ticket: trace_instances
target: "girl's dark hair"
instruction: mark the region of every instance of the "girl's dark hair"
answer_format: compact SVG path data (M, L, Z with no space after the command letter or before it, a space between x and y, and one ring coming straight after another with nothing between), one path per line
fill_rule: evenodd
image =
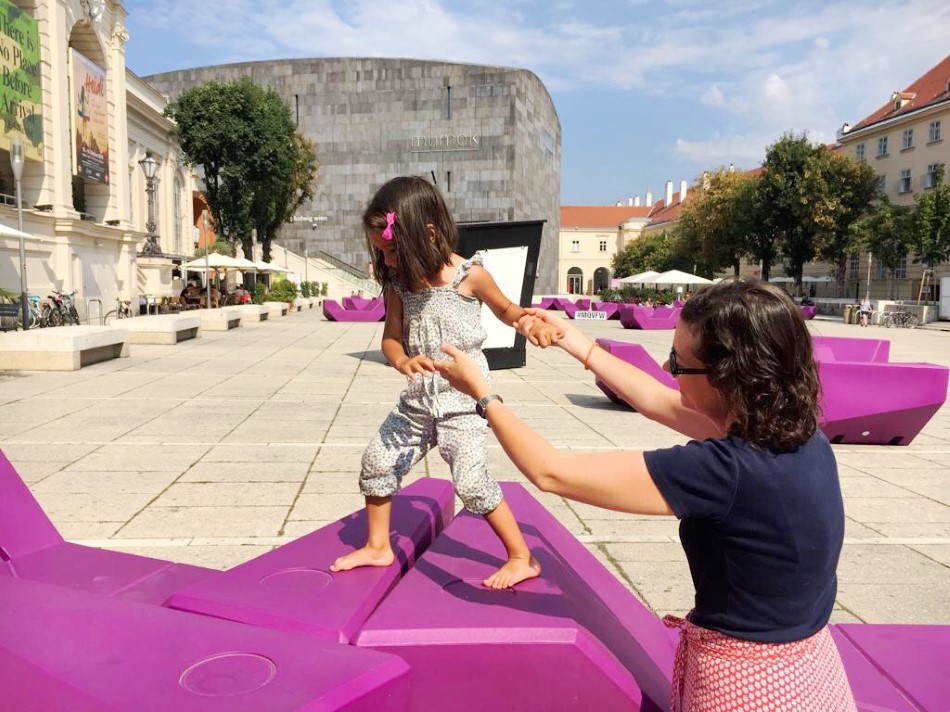
M371 199L362 216L364 232L385 230L387 224L386 214L393 211L396 215L393 231L396 248L397 268L392 270L386 266L382 253L367 241L374 268L374 277L382 285L390 284L397 275L408 289L416 289L439 272L446 265L451 264L451 256L455 250L458 234L456 225L438 189L421 177L407 176L393 179L384 184ZM436 239L431 239L426 225L433 225Z
M725 398L732 420L729 433L742 438L751 444L777 452L787 452L810 439L817 427L819 404L819 380L813 356L812 341L799 308L782 289L758 280L740 279L726 281L706 289L689 299L684 306L680 316L697 338L697 358L710 370L709 381Z

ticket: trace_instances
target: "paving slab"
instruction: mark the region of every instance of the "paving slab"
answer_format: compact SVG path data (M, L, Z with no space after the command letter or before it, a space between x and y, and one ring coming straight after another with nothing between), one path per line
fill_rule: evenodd
M129 356L74 371L0 375L0 401L8 417L0 427L0 447L20 470L61 531L70 540L216 568L229 567L350 513L362 504L357 480L363 448L394 404L406 380L384 364L379 347L383 324L339 324L324 321L316 309L252 328L202 334L202 338L173 346L140 345ZM950 623L950 406L945 405L911 445L902 447L836 446L847 518L835 621ZM558 349L528 349L526 367L493 373L496 388L517 414L558 446L580 452L666 447L686 439L605 398L583 367ZM673 518L636 517L597 509L538 492L538 499L630 589L658 613L686 613L694 595ZM927 330L867 330L820 319L809 328L824 335L891 339L891 360L928 361L950 366L950 333ZM616 322L576 322L589 335L638 342L659 362L668 355L672 333L626 331ZM494 477L525 482L491 436L487 461ZM425 456L405 480L450 475L436 449Z

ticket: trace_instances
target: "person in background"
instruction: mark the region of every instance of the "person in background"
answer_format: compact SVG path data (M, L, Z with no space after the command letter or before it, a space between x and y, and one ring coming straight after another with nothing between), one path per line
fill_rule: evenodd
M859 308L860 325L863 327L868 327L873 310L872 305L867 294L865 296L860 303Z

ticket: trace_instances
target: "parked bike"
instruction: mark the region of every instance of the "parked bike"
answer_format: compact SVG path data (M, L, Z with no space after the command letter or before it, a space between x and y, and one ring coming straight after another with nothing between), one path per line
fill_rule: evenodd
M47 316L42 307L46 306L48 311L48 304L41 305L39 296L28 295L28 324L26 328L29 329L40 327L45 327L47 324ZM22 309L18 309L16 320L16 324L18 328L23 328L22 317ZM16 303L19 307L20 303L20 299L16 299Z
M73 298L78 290L74 290L68 294L59 292L54 290L53 294L49 295L52 304L49 321L50 326L74 323L76 325L80 324L79 314L74 305Z
M919 322L917 316L909 312L903 311L884 312L881 320L882 326L889 328L916 328Z
M111 319L121 319L132 318L131 302L128 300L122 300L116 299L116 308L105 315L103 321L107 325Z

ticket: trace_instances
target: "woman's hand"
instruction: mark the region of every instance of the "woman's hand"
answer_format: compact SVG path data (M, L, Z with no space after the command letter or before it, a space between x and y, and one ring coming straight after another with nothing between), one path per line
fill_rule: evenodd
M584 358L590 346L591 340L575 327L567 321L546 310L529 307L525 309L526 315L519 320L519 324L528 319L539 321L556 329L558 337L556 344L579 360Z
M416 381L418 375L424 375L427 373L435 372L436 368L433 360L423 355L417 355L412 357L408 357L402 361L396 366L397 370L411 380Z
M484 377L476 363L468 356L451 344L443 344L442 349L453 360L440 360L433 362L434 368L440 374L457 390L477 400L488 394L490 390Z

